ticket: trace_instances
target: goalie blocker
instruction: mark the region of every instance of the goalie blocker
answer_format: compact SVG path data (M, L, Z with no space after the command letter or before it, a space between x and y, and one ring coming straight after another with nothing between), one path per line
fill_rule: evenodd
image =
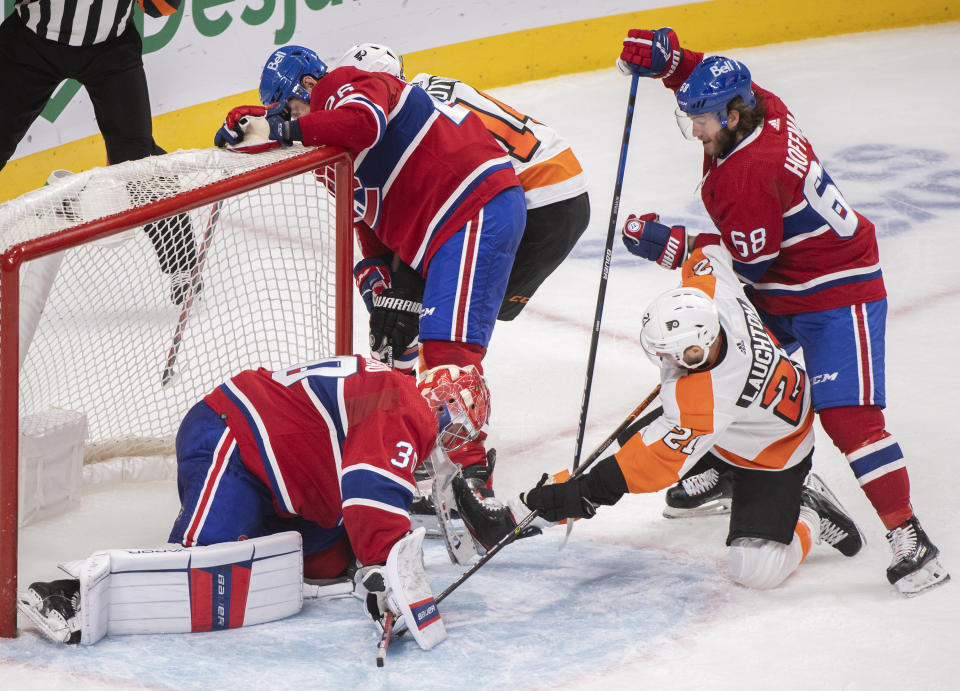
M385 564L366 567L356 573L357 590L355 594L363 600L369 613L383 632L387 615L392 613L396 619L392 630L397 635L408 629L422 649L430 649L447 638L446 631L424 569L422 547L426 529L420 527L393 545Z

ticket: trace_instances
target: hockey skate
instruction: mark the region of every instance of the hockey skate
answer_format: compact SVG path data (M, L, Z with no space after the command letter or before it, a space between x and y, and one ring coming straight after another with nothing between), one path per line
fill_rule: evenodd
M925 590L948 581L951 577L938 560L939 550L930 540L920 525L915 515L886 534L886 538L893 552L893 559L887 570L888 581L897 588L900 593L908 597L914 596Z
M859 528L819 476L811 472L805 480L800 503L816 512L820 521L820 529L819 540L825 542L841 552L844 556L851 557L858 553L866 541Z
M80 581L75 579L63 579L50 582L36 582L30 585L27 591L18 595L17 609L32 621L45 636L58 643L79 644L81 637L79 613L80 609Z
M688 476L666 491L666 506L663 511L663 516L667 518L677 518L727 514L730 510L732 495L732 479L728 473L721 473L712 467L702 472Z

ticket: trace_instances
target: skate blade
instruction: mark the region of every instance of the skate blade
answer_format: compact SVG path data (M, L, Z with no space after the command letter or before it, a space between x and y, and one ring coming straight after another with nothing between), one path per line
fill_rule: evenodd
M727 498L723 498L705 503L695 508L687 509L665 506L662 515L666 518L691 518L729 514L731 500Z
M55 643L65 644L70 638L72 633L68 624L58 613L52 613L50 618L43 615L32 605L38 599L31 593L18 593L17 610L31 621L36 627L40 633Z
M934 558L918 570L905 576L895 583L899 592L906 597L913 597L945 583L950 580L950 576L940 563L938 559Z

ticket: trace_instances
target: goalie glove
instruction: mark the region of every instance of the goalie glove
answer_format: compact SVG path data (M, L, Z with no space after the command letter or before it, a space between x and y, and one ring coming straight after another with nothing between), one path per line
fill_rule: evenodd
M366 566L357 570L354 577L354 595L362 601L367 612L382 632L384 628L384 621L387 614L391 611L395 617L399 617L400 611L396 604L391 602L387 590L386 577L384 573L385 565L378 565ZM406 626L403 622L397 621L394 630L397 634Z
M672 75L682 59L683 52L676 34L671 28L667 27L655 30L629 30L628 35L623 41L623 49L616 63L619 70L625 74L636 73L643 77L664 79Z
M592 518L596 513L596 505L587 495L589 491L587 485L578 478L572 478L559 484L555 477L544 473L535 487L520 495L521 500L529 509L538 511L543 518L554 523L569 518Z
M659 216L653 212L638 217L631 214L628 218L622 232L623 243L631 253L657 263L668 269L676 269L681 265L685 257L686 244L686 231L684 226L668 226L659 222Z
M360 568L355 575L355 595L363 600L367 611L377 624L382 634L384 621L388 612L392 612L396 618L393 628L394 635L409 630L416 641L423 649L429 649L446 638L445 628L424 570L422 547L425 531L421 527L397 541L391 549L385 565L374 565Z

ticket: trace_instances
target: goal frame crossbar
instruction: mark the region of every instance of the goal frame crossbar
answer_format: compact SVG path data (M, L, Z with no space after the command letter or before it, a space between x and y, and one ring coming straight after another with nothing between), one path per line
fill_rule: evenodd
M322 167L333 166L336 189L353 191L353 161L349 153L338 147L318 147L298 156L221 180L207 185L14 245L0 255L0 330L9 336L0 339L0 637L11 638L16 636L16 611L18 550L19 422L19 353L20 269L25 262L43 257L73 246L110 236L204 206ZM338 237L350 240L337 243L336 280L339 286L352 284L353 249L352 234L353 211L352 193L336 194L335 215ZM338 317L347 328L337 329L335 348L338 356L353 352L352 334L353 308L352 291L336 291L335 300Z

